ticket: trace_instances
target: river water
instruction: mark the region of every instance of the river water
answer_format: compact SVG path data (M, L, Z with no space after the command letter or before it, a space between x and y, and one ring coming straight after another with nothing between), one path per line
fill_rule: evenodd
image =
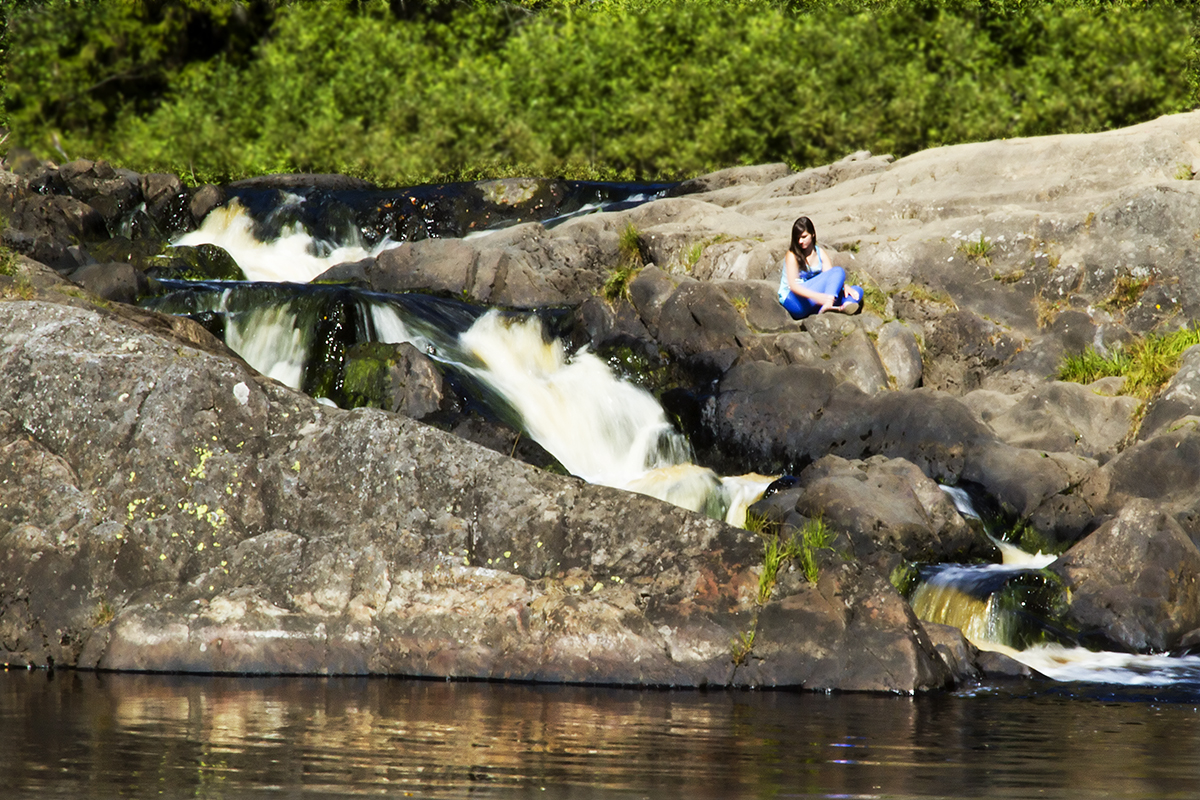
M906 696L737 691L681 691L429 681L394 678L258 678L0 670L0 796L16 798L202 797L653 798L821 797L826 798L1040 797L1195 798L1200 767L1200 685L1156 689L1028 681L982 686L952 694Z

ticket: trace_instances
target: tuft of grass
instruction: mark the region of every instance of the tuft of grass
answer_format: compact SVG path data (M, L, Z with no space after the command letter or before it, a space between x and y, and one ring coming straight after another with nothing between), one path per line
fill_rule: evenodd
M1052 301L1046 299L1039 294L1034 300L1036 315L1036 322L1039 329L1045 329L1053 323L1065 305L1065 301L1062 300Z
M816 519L809 522L802 531L802 540L798 558L802 572L809 583L815 584L819 576L819 566L816 562L816 555L819 550L830 549L835 538L834 532L820 519Z
M819 576L819 566L816 559L818 551L831 548L836 535L820 518L808 521L803 528L786 539L779 536L769 536L764 543L763 568L759 576L758 605L766 605L777 580L778 571L792 561L798 562L802 573L809 583L816 583Z
M115 608L106 600L100 602L95 611L92 618L92 623L94 627L99 627L109 624L115 617Z
M1190 165L1185 163L1179 162L1176 166L1174 177L1179 180L1190 180L1193 178L1194 174Z
M918 302L926 302L935 303L948 306L952 308L958 308L953 300L947 292L943 291L935 291L927 287L916 284L910 284L900 291L908 295L911 300Z
M1146 400L1158 393L1179 369L1180 356L1189 348L1200 343L1200 328L1192 326L1166 334L1151 334L1120 347L1113 348L1106 356L1089 347L1079 354L1066 356L1058 372L1060 380L1087 384L1104 377L1122 377L1126 379L1121 392Z
M611 303L624 299L629 299L629 285L643 267L645 263L641 242L640 232L632 222L628 222L619 235L618 250L618 263L609 273L601 290L602 296Z
M641 242L641 235L637 227L629 220L619 235L618 250L620 264L638 267L643 266L645 262Z
M990 254L993 248L992 243L981 233L978 241L964 241L959 244L958 250L977 262L986 265L991 263Z
M886 313L887 295L879 286L865 276L858 273L851 273L847 279L847 284L862 286L864 294L862 308L864 313L870 312L880 317L885 317Z
M735 666L740 666L745 663L752 651L756 634L756 627L740 634L731 643L731 656Z
M743 296L736 296L731 298L731 302L734 307L739 313L744 315L749 305L749 300Z
M601 290L602 296L611 303L624 299L629 299L629 286L642 268L629 265L620 265L610 272Z
M1107 298L1099 303L1099 307L1111 311L1123 311L1136 305L1150 284L1152 279L1148 277L1135 277L1131 275L1120 275L1115 279L1112 290Z
M697 264L705 251L711 245L733 240L735 238L724 233L694 242L687 250L684 254L684 262L689 270Z
M0 245L0 276L10 277L17 275L17 254L7 247Z

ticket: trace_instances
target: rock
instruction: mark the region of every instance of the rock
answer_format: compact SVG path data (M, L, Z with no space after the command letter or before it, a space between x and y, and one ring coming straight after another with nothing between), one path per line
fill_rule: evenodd
M71 195L89 204L103 216L110 230L114 231L122 219L142 201L142 194L138 184L138 176L126 171L118 171L104 161L95 162L81 159L62 166L59 170L59 175Z
M754 648L738 675L746 675L748 685L766 687L799 685L819 691L838 687L863 691L901 691L904 685L950 686L952 674L906 602L883 576L864 564L834 561L824 568L815 587L804 583L794 592L789 589L804 580L793 572L785 575L779 583L789 587L788 595L763 607L758 617Z
M741 349L750 337L750 331L726 294L714 285L689 280L678 286L664 303L657 317L657 338L661 345L676 358L695 364L702 371L711 371L717 375L723 372L739 357Z
M995 548L981 531L972 530L956 509L953 502L941 488L908 460L874 456L864 461L852 461L831 455L817 460L800 474L801 491L795 506L797 511L809 517L818 517L840 530L847 532L857 557L880 563L882 572L888 575L900 560L927 563L995 558ZM897 557L879 559L878 550Z
M831 353L829 367L835 374L852 383L868 395L873 395L885 390L889 387L888 375L877 351L871 340L861 328L856 328L836 345Z
M876 345L878 356L891 381L892 387L901 390L918 388L922 382L923 366L920 348L916 337L909 327L896 319L883 325L878 334Z
M441 372L428 357L411 344L366 343L353 346L347 350L344 384L344 392L354 407L367 406L386 409L416 419L424 419L442 411L457 410L456 398L444 388Z
M747 184L761 185L781 178L791 173L791 169L786 164L778 163L749 167L736 167L722 170L683 182L668 192L668 196L680 196L700 192L705 192L732 186Z
M1127 504L1138 497L1155 501L1157 507L1172 514L1175 520L1194 541L1200 542L1200 430L1196 424L1186 424L1180 428L1135 444L1087 476L1080 484L1075 492L1092 510L1093 526L1116 514Z
M1116 517L1073 547L1049 568L1066 579L1071 591L1068 618L1086 632L1097 631L1117 648L1140 652L1162 652L1176 646L1184 634L1200 626L1200 551L1168 513L1160 510L1154 502L1139 498L1125 505Z
M978 662L982 653L964 637L962 631L950 625L922 621L923 628L957 684L961 684L978 680L982 674Z
M1004 365L1017 353L1017 341L996 324L983 319L968 311L954 311L937 320L926 338L923 381L925 386L960 395L982 386L984 376Z
M108 233L104 217L88 204L73 197L62 195L46 196L32 194L14 198L11 205L0 209L6 220L3 242L14 250L60 271L69 273L85 263L71 248L79 243L106 238Z
M191 195L187 209L193 219L199 224L213 209L223 206L227 200L227 195L224 189L211 185L205 185L194 191Z
M1200 416L1200 346L1192 346L1181 355L1179 369L1166 386L1150 403L1138 431L1138 440L1145 440L1178 426L1184 418Z
M1141 404L1135 397L1105 397L1078 383L1053 382L1027 393L1006 410L989 418L988 423L1001 439L1013 446L1059 452L1072 452L1085 457L1106 461L1114 456L1130 436L1136 413Z
M93 264L82 267L71 274L71 279L94 294L107 300L131 304L151 291L150 281L145 274L129 264L120 262L105 264Z
M7 510L0 524L0 644L5 662L136 670L259 673L371 673L642 685L768 685L911 691L947 685L949 674L902 600L885 580L856 565L826 566L818 591L782 580L761 616L751 661L737 665L729 647L756 619L761 546L757 536L659 501L543 472L398 415L371 409L332 409L254 373L238 361L150 333L138 323L84 308L33 300L8 300L0 323L0 504Z

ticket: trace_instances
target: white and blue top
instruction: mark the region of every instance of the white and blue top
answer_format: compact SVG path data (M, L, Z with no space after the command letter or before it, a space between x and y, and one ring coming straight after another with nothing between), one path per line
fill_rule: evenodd
M813 270L801 270L798 276L801 282L811 279L821 272L828 268L828 263L824 255L824 251L819 247L815 247L818 260L817 268ZM786 253L783 266L781 272L781 278L778 293L778 299L781 303L787 298L791 291L787 278L786 265Z

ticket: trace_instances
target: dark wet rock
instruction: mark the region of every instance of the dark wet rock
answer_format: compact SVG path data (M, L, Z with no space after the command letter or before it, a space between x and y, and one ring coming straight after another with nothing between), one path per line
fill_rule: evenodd
M162 235L172 237L190 230L195 227L196 221L191 213L188 193L181 179L174 175L154 173L142 176L139 185L146 204L146 214L153 223L156 231Z
M139 184L139 176L126 170L117 170L105 161L80 160L71 162L60 167L59 175L70 195L87 203L103 216L110 230L114 230L121 220L143 200Z
M1117 516L1076 545L1049 568L1065 578L1072 592L1068 618L1086 632L1098 632L1118 649L1142 652L1163 652L1178 645L1183 635L1200 625L1200 551L1170 515L1153 502L1139 497L1125 505Z
M192 246L183 245L170 247L160 255L145 259L145 270L150 277L158 279L193 280L222 280L243 281L247 279L241 268L228 252L217 245L206 243Z
M442 412L450 413L458 410L457 400L444 384L441 372L430 358L408 342L396 345L375 342L355 345L347 350L345 362L344 393L351 406L380 408L420 420Z
M71 280L79 284L94 294L107 300L131 304L152 291L150 282L145 273L124 262L93 264L82 267L71 274Z
M4 244L15 251L61 271L69 272L84 264L71 248L76 245L106 238L108 233L104 217L87 203L67 195L51 195L27 194L11 197L11 203L0 209L5 219Z
M214 209L224 205L227 200L227 194L223 188L212 185L206 185L199 188L192 193L188 202L187 211L198 224Z

